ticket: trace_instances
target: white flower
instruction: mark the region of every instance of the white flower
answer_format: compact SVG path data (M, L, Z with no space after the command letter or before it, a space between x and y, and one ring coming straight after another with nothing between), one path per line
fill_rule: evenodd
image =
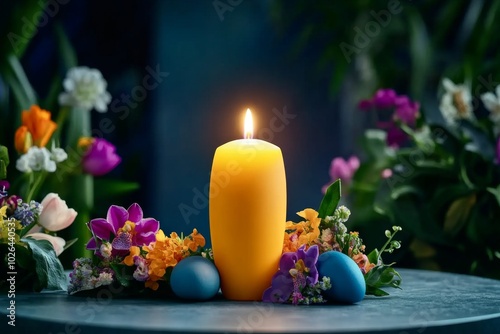
M16 169L20 170L19 171L24 173L31 172L31 170L29 166L29 160L27 154L23 154L16 162Z
M89 111L94 108L99 112L107 112L107 105L111 100L111 95L106 91L107 83L99 70L86 67L76 67L69 70L63 84L65 90L67 90L59 95L59 104L64 105L81 108L85 109Z
M16 167L19 171L24 172L39 171L44 170L50 172L55 172L56 168L56 164L51 158L51 153L44 147L40 148L35 146L31 146L29 150L18 159L16 163Z
M62 162L68 158L68 156L64 149L55 147L53 143L51 151L51 159L57 163Z
M472 106L471 104L472 98L469 87L464 84L458 85L454 84L450 79L444 78L442 82L445 89L445 93L441 99L440 109L443 116L448 124L452 125L456 124L456 121L460 119L465 119L474 120L475 118L472 112Z
M481 99L486 108L490 113L489 117L496 125L500 125L500 85L498 85L495 90L496 92L496 96L494 93L490 92L481 95Z

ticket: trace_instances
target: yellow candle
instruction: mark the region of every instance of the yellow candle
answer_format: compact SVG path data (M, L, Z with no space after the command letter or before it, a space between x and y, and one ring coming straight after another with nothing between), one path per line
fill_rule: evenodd
M270 286L272 277L277 271L282 250L286 213L286 180L283 159L280 148L270 143L252 138L252 123L250 110L248 110L245 122L245 139L231 141L217 148L213 162L210 181L210 201L209 208L211 241L215 263L220 273L222 294L229 300L261 300L264 290Z

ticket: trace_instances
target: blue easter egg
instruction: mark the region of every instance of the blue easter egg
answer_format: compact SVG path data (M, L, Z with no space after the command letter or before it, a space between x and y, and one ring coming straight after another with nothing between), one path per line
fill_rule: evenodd
M332 287L324 292L324 295L328 301L333 301L345 303L356 303L362 300L365 296L366 288L364 277L358 265L348 256L342 252L334 251L329 251L320 255L317 263L317 267L320 279L324 276L329 277L331 282Z
M180 298L195 300L207 300L213 298L219 290L220 286L220 279L218 271L214 264L209 260L200 256L193 256L181 260L173 269L171 274L170 283L173 293Z

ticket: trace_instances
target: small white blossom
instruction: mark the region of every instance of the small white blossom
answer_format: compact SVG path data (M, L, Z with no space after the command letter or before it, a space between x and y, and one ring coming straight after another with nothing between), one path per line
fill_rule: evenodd
M498 85L495 90L496 94L496 96L494 93L490 92L485 93L481 95L481 99L485 107L490 113L489 117L493 123L494 123L498 126L500 126L500 85Z
M16 162L16 167L19 171L24 172L39 171L44 170L50 172L55 172L56 168L56 164L51 158L51 153L44 147L40 148L35 146L32 146L27 153L23 154Z
M76 67L69 70L63 84L65 91L59 95L59 104L64 105L81 108L85 109L89 111L94 108L99 112L107 112L107 106L111 100L111 95L106 91L107 83L99 70L86 67Z
M457 120L464 119L474 120L475 118L472 112L472 103L471 105L472 98L469 87L465 84L457 85L453 83L450 79L444 78L442 82L445 89L445 92L441 99L440 108L442 114L444 118L449 125L455 125Z
M24 173L31 172L31 170L29 166L29 160L27 154L23 154L21 157L20 156L16 162L16 169Z
M68 156L64 149L60 148L58 148L53 145L51 151L51 159L57 163L65 161L68 157Z

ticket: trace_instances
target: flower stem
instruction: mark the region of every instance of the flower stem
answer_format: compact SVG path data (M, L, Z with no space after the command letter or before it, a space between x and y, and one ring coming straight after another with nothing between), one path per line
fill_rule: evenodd
M29 190L25 200L26 203L29 203L36 193L36 192L41 185L46 176L46 172L40 172L38 176L33 183L33 184Z
M35 221L34 221L27 226L22 229L19 235L20 239L21 238L27 234L36 224L37 226L37 222Z

